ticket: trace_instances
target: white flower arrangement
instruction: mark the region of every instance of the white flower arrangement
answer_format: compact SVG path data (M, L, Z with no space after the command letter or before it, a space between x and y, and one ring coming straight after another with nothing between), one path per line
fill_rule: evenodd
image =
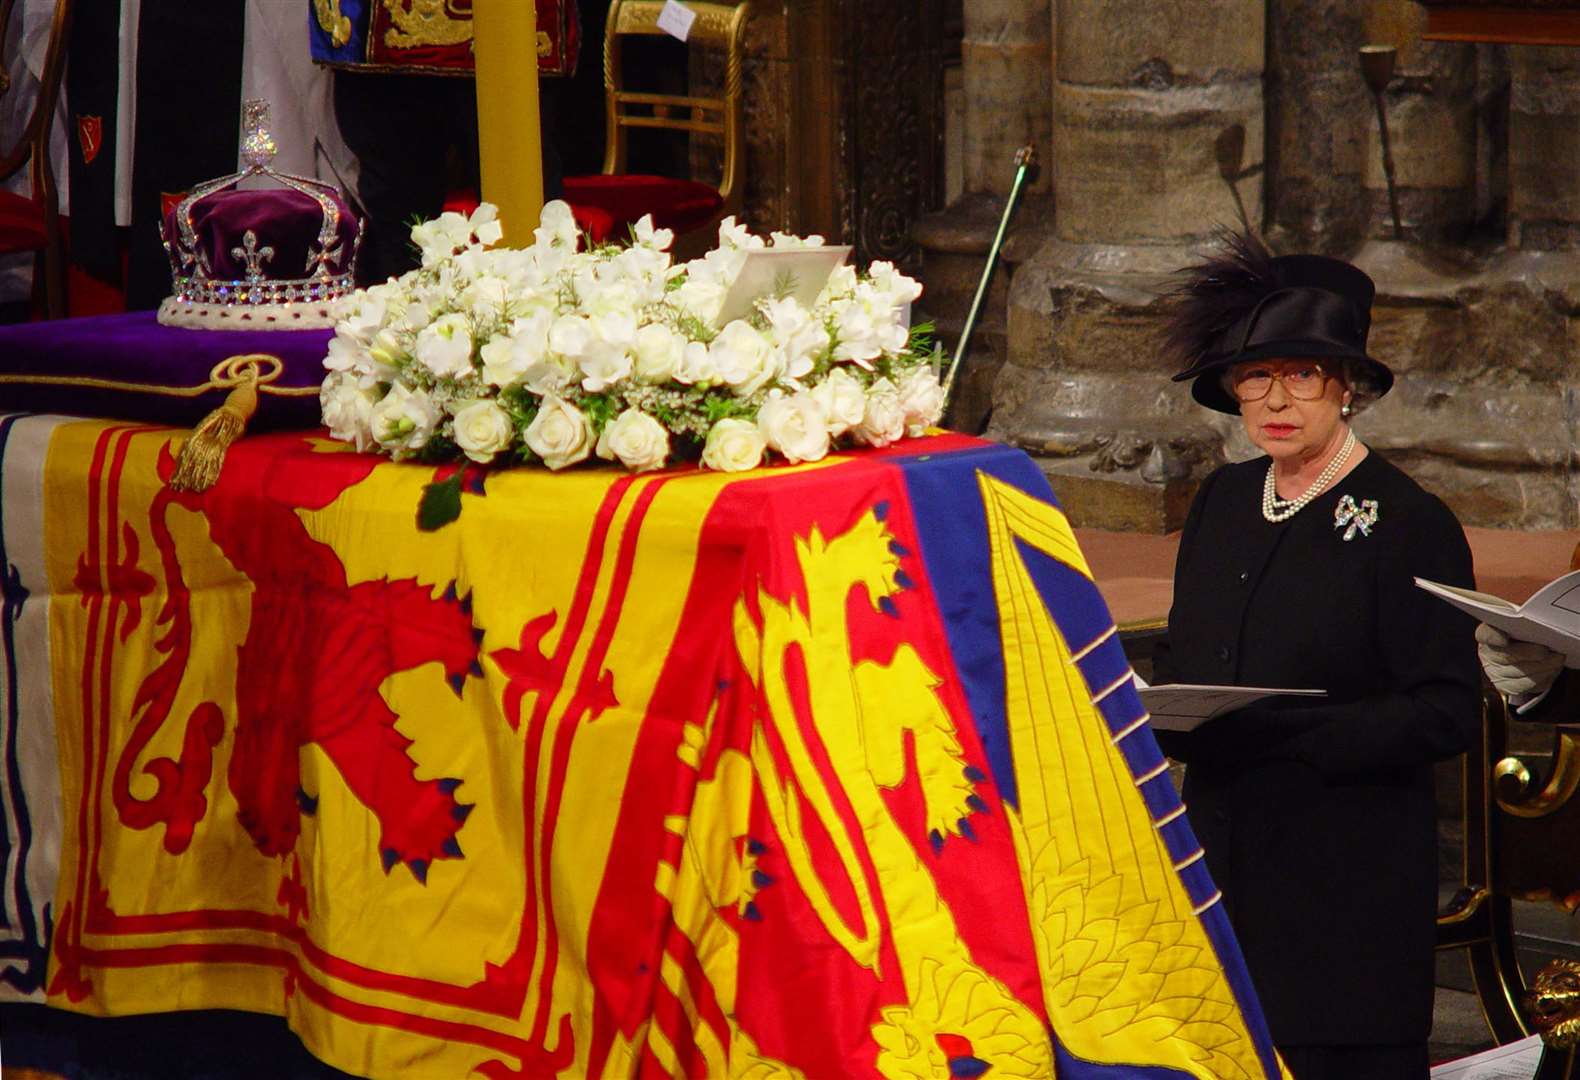
M940 418L944 398L922 333L909 330L905 314L922 287L887 263L874 263L864 275L841 265L810 309L789 295L761 296L747 316L715 326L726 295L751 249L822 246L821 237L755 236L729 218L720 225L719 246L698 260L674 266L668 251L673 235L645 218L634 227L632 243L579 250L576 224L565 202L546 204L531 247L493 248L502 235L494 206L485 203L468 217L451 212L413 228L421 268L347 297L328 348L321 399L323 421L334 437L397 459L539 462L555 470L597 457L640 472L693 456L706 468L734 472L758 467L770 452L790 462L816 461L840 444L882 445L922 432Z

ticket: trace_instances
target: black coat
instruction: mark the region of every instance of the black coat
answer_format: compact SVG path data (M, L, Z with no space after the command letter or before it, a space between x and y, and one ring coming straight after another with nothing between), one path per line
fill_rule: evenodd
M1157 662L1157 681L1326 689L1320 704L1285 698L1210 721L1189 735L1159 735L1166 752L1187 763L1184 798L1278 1045L1407 1043L1426 1040L1431 1021L1437 871L1432 762L1464 752L1478 727L1479 673L1471 619L1412 585L1414 575L1464 587L1473 585L1472 560L1462 529L1446 506L1376 454L1369 454L1349 475L1286 522L1268 524L1260 510L1267 459L1223 467L1205 481L1188 515L1178 556L1168 644ZM1335 525L1335 509L1343 495L1378 502L1379 518L1369 533L1345 541Z

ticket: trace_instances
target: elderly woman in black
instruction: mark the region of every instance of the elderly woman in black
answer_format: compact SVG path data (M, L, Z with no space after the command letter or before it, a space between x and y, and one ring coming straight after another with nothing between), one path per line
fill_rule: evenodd
M1392 386L1392 372L1365 353L1374 285L1363 271L1339 260L1305 255L1273 257L1252 237L1231 237L1225 254L1191 270L1179 291L1170 341L1198 404L1241 417L1248 436L1267 456L1220 468L1204 481L1184 523L1167 644L1157 662L1157 681L1321 689L1322 699L1284 697L1209 721L1188 735L1159 736L1166 752L1187 764L1184 797L1280 1050L1297 1080L1403 1080L1426 1076L1433 996L1433 948L1437 876L1432 762L1463 752L1478 724L1478 672L1472 622L1413 585L1413 576L1469 587L1473 564L1461 527L1446 506L1356 439L1348 418Z

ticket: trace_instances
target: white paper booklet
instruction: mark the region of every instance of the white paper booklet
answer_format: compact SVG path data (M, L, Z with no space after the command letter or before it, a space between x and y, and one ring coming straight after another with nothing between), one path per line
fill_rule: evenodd
M1476 591L1416 578L1415 584L1515 639L1539 643L1565 655L1570 667L1580 666L1580 570L1562 576L1545 586L1523 604L1516 605L1497 597Z
M1313 689L1288 689L1190 684L1167 684L1158 686L1137 686L1143 704L1150 714L1152 727L1161 730L1185 732L1193 730L1207 719L1242 708L1262 699L1278 696L1324 697L1327 692Z
M1541 1062L1543 1047L1539 1035L1532 1036L1457 1060L1443 1063L1432 1068L1430 1073L1431 1080L1533 1080Z

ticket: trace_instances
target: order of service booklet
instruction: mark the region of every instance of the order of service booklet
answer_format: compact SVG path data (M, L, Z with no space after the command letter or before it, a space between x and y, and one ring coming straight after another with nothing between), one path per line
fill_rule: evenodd
M1138 677L1137 686L1142 702L1150 715L1150 723L1154 729L1188 732L1213 717L1245 707L1257 701L1278 696L1324 697L1326 691L1313 689L1288 689L1190 684L1143 685Z
M1539 590L1524 603L1517 605L1490 594L1416 578L1415 582L1418 586L1503 632L1513 639L1536 642L1564 655L1570 666L1580 666L1580 571L1574 571L1557 578Z

